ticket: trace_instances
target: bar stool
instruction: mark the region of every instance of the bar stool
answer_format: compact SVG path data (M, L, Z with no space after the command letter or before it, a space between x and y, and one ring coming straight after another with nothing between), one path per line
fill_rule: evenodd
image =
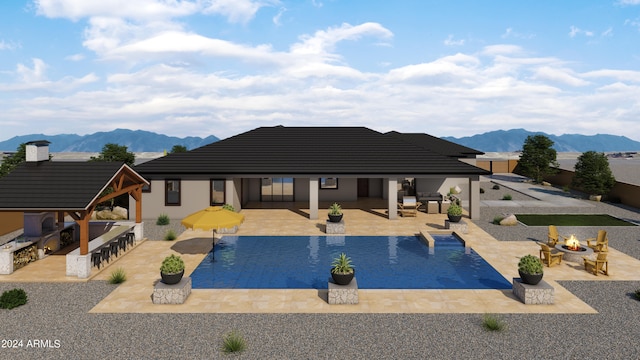
M135 234L132 232L130 232L126 234L127 242L129 245L133 246L135 242Z
M91 259L93 266L98 267L96 268L100 269L102 259L101 256L101 251L97 250L91 254Z
M109 245L111 255L119 256L118 255L118 245L117 241L112 241L114 242L110 242Z
M110 250L109 248L105 246L106 247L101 248L101 251L102 261L106 261L108 264L110 260Z
M127 238L126 236L122 236L118 238L118 246L120 250L125 251L127 247Z

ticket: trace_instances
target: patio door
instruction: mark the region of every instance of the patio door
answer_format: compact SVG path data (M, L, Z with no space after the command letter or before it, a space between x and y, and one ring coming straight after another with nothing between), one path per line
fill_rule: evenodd
M261 188L261 200L265 202L290 202L294 201L294 182L293 178L263 178Z

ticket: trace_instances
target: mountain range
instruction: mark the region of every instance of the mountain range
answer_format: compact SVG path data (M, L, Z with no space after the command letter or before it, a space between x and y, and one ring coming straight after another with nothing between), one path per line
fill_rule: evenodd
M117 129L109 132L99 132L82 136L74 134L51 135L37 134L18 136L0 142L0 151L15 151L21 143L37 140L49 140L51 152L100 152L105 144L110 143L127 146L127 150L133 152L161 152L165 150L169 151L175 144L185 146L188 150L207 145L220 139L212 135L205 138L195 137L179 138L141 130ZM602 134L592 135L566 134L558 136L539 132L531 132L523 129L493 131L466 137L443 137L443 139L484 152L513 152L521 150L527 136L540 134L549 137L554 143L554 149L559 152L583 152L591 150L601 152L611 152L640 151L640 142L621 136Z
M174 145L180 145L184 146L189 150L206 145L219 140L220 139L212 135L205 138L195 137L189 137L181 138L169 136L141 130L116 129L109 132L99 132L82 136L74 134L48 135L40 134L35 134L19 136L0 142L0 151L14 151L23 143L38 140L46 140L50 142L49 149L52 152L100 152L105 144L112 143L122 146L127 146L127 150L131 152L162 152L165 150L170 151Z
M478 150L485 152L511 152L520 151L527 137L531 135L544 135L554 142L553 148L559 152L584 152L588 151L607 152L617 152L636 151L640 150L640 142L628 138L624 136L608 135L609 134L586 135L574 134L552 135L541 132L531 132L524 129L513 129L511 130L501 130L488 132L467 137L456 138L454 137L443 137L443 139Z

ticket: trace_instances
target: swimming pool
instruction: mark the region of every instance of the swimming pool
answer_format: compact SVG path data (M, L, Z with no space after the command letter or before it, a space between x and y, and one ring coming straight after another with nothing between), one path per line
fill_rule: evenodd
M431 255L427 245L417 236L224 236L191 274L193 289L227 288L250 289L326 289L332 260L342 252L351 257L356 270L356 276L359 289L511 289L511 284L471 248L467 250L455 235L434 235L435 245Z

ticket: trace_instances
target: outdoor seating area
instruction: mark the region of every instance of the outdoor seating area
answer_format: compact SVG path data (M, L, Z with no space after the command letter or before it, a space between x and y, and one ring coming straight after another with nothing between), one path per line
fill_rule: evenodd
M121 255L127 250L135 245L135 235L132 231L103 243L91 251L91 262L93 267L97 267L99 269L105 263L109 263L114 258L116 258Z

